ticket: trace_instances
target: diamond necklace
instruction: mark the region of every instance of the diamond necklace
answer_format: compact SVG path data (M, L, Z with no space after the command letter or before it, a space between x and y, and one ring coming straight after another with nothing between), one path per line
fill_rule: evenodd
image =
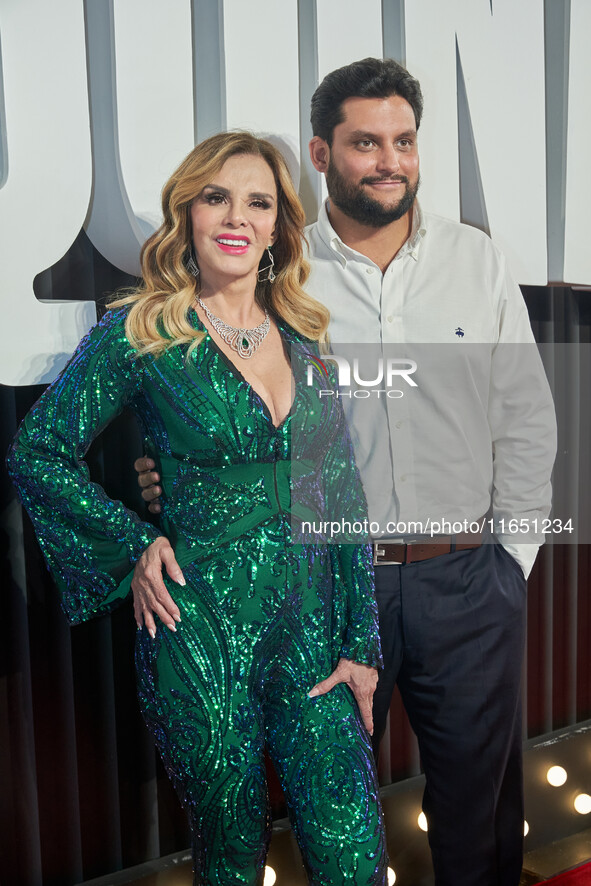
M266 337L270 329L270 320L268 312L265 308L265 319L260 325L252 329L237 328L228 324L212 313L203 302L197 295L197 301L205 313L211 325L222 339L242 358L251 358Z

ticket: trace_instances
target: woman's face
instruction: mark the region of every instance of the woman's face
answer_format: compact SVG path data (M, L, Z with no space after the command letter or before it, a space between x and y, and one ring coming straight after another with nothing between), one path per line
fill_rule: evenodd
M273 242L277 215L277 193L273 172L265 160L257 155L237 155L228 159L214 178L193 201L191 208L192 236L202 285L215 287L242 277L252 277L253 290L260 260L265 249Z

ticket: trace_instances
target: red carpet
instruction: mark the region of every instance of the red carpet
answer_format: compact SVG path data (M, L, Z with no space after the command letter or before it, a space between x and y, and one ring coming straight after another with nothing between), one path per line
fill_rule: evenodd
M591 863L587 863L572 870L565 873L544 881L540 886L591 886Z

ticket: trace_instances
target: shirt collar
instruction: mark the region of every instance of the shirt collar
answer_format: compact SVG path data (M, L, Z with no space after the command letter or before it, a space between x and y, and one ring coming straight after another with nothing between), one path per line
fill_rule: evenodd
M332 251L336 253L342 265L346 265L348 260L360 260L373 265L370 259L345 244L338 235L332 226L329 218L328 209L329 197L323 203L320 209L317 222L317 229L323 241ZM423 238L427 230L425 216L419 202L415 200L413 208L413 216L410 236L400 249L396 257L396 259L408 253L414 260L418 260L418 253Z
M418 254L420 246L427 230L425 216L419 202L415 199L413 210L413 217L410 237L403 245L398 254L399 255L409 252L413 259L418 260Z

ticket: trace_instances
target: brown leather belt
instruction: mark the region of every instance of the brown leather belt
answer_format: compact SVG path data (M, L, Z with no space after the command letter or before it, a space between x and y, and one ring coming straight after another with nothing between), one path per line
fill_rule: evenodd
M373 566L398 564L403 565L438 557L456 551L460 551L477 548L482 544L482 533L475 533L468 535L464 534L456 536L435 536L433 541L382 541L373 543Z

